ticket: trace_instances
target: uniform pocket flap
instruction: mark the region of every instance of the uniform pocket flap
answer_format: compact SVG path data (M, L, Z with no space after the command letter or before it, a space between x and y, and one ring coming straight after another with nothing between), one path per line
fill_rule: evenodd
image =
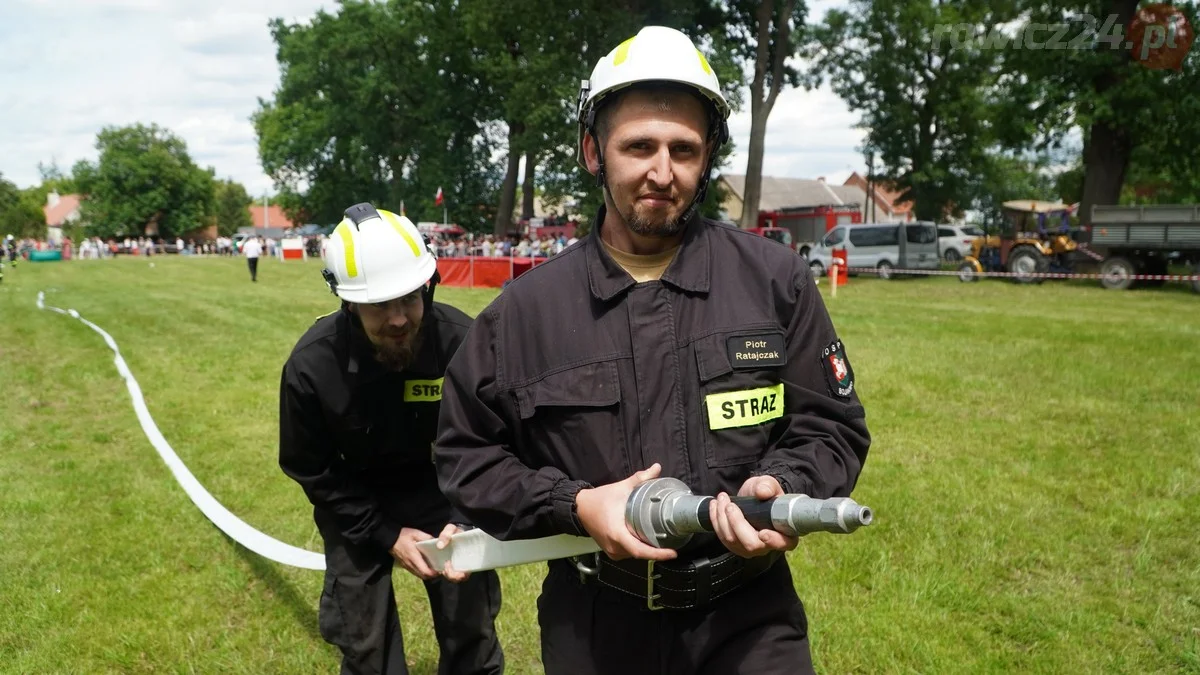
M533 383L514 389L521 419L530 419L538 407L558 406L563 407L601 407L615 405L621 400L616 362L598 362L555 372Z

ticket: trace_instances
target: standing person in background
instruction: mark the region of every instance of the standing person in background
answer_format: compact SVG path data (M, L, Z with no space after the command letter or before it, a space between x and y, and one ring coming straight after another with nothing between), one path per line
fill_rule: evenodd
M262 252L262 245L258 237L249 237L243 245L243 252L247 260L252 282L257 282L257 274L258 260Z

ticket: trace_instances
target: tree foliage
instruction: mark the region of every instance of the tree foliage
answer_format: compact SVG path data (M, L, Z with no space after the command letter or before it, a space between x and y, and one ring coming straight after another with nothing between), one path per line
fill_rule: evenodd
M252 226L253 222L248 208L252 201L245 188L242 184L232 180L222 180L215 183L215 216L218 233L224 236L230 236L236 233L239 228Z
M18 238L30 237L41 238L46 237L46 220L35 189L21 190L17 186L0 175L0 237L10 234Z
M1016 9L1009 3L971 0L939 3L929 0L852 0L849 10L830 10L823 25L814 29L810 55L815 59L817 76L828 80L833 90L861 115L860 126L866 130L865 150L874 152L885 164L881 178L894 184L902 194L901 200L914 202L917 219L940 220L951 214L960 214L983 183L979 177L989 171L990 152L997 147L995 86L1000 66L1000 52L971 43L958 44L937 27L958 25L995 26L1011 20Z
M282 75L272 100L262 100L254 119L264 168L278 186L285 209L296 220L330 223L340 219L345 207L364 200L398 210L401 202L413 220L440 220L444 214L432 202L439 186L444 190L450 219L476 231L507 232L518 203L515 194L521 157L533 164L524 174L542 188L542 197L551 207L589 214L602 199L592 177L576 165L576 106L580 80L588 77L597 59L646 24L671 25L687 32L709 51L724 14L709 0L684 0L559 3L542 0L516 0L502 4L483 0L436 0L426 3L347 1L334 13L320 12L307 24L271 23ZM711 61L734 95L742 83L732 58L714 54Z
M1147 180L1167 188L1156 193L1176 199L1191 196L1200 172L1200 156L1184 150L1200 144L1200 96L1200 65L1195 58L1184 59L1179 70L1148 68L1139 44L1130 49L1125 45L1135 36L1127 29L1138 8L1138 0L1019 0L1025 25L1066 26L1067 49L1008 49L1003 52L1006 73L999 98L1005 104L997 116L1009 121L1007 144L1053 145L1076 128L1083 136L1083 187L1079 196L1081 217L1086 220L1093 204L1116 204L1140 189L1129 181ZM1197 25L1197 6L1194 1L1175 3L1194 29Z
M215 203L213 170L197 167L189 156L184 140L156 125L137 124L124 127L105 127L97 136L98 163L94 164L84 161L78 162L73 169L73 178L78 188L86 197L82 203L82 218L88 225L88 233L104 237L149 234L170 238L212 223Z

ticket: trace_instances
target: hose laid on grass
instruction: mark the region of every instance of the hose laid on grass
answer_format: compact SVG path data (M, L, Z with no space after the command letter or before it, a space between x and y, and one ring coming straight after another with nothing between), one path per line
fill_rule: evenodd
M276 562L295 567L314 570L325 570L324 555L283 543L251 527L219 503L195 478L164 438L150 414L137 382L120 353L117 343L109 334L95 324L85 319L73 309L65 310L44 304L44 292L39 292L37 298L38 309L46 309L75 318L102 336L115 356L114 363L119 373L125 381L138 419L145 434L191 500L213 524L239 544L260 555Z

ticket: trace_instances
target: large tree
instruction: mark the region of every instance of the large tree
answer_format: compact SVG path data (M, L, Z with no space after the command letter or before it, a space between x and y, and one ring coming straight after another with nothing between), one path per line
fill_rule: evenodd
M1027 21L1023 29L1035 26L1062 26L1065 38L1056 43L1057 48L1029 49L1009 48L1003 52L1006 77L1000 99L1007 104L998 117L1009 122L1009 144L1054 143L1076 128L1083 139L1083 181L1079 214L1088 223L1092 204L1118 204L1135 158L1142 158L1142 172L1184 189L1179 196L1188 196L1187 185L1199 174L1200 158L1188 149L1200 145L1200 97L1200 66L1195 58L1183 59L1177 68L1155 68L1152 33L1144 45L1129 27L1140 11L1138 0L1069 0L1065 1L1020 0L1020 6ZM1191 35L1177 32L1160 20L1164 29L1160 49L1182 56ZM1195 30L1198 5L1193 1L1174 4ZM1151 23L1162 17L1142 16ZM1042 35L1043 43L1054 36Z
M753 74L749 86L751 123L742 210L739 220L742 227L756 226L760 201L767 121L782 90L800 85L800 72L787 60L796 55L802 42L806 5L802 0L733 0L727 5L726 37L721 46L733 51L740 64L746 64Z
M83 220L89 224L89 234L106 236L150 234L167 238L211 224L215 204L213 170L198 167L192 160L182 139L158 125L139 124L123 127L106 127L98 134L96 145L99 155L96 165L82 160L74 166L73 178L79 191L85 196L81 206Z
M230 236L236 233L239 228L253 226L253 220L248 209L251 203L251 199L244 186L240 183L230 179L219 181L215 187L215 214L218 233L224 236Z
M924 220L940 220L948 215L961 213L980 183L977 177L988 170L990 154L998 143L994 126L995 88L1001 52L966 41L953 40L939 26L997 26L1013 19L1015 9L1010 2L908 0L852 0L848 10L830 10L823 25L815 28L812 55L818 72L849 107L861 115L860 126L866 129L865 147L876 151L885 166L881 179L895 185L904 201L914 201L915 216Z
M46 237L46 223L44 213L34 189L20 190L17 186L0 175L0 237L10 234L18 238L30 237L41 238Z
M496 171L489 161L493 139L483 124L488 117L478 115L489 108L471 53L448 3L380 3L347 1L336 15L321 11L308 24L289 24L277 19L271 24L283 77L272 101L262 101L254 118L264 170L275 180L288 215L312 222L337 223L346 208L364 200L399 212L402 205L410 217L442 220L442 209L433 204L438 187L443 189L451 217L468 226L479 224L479 211L492 201Z

